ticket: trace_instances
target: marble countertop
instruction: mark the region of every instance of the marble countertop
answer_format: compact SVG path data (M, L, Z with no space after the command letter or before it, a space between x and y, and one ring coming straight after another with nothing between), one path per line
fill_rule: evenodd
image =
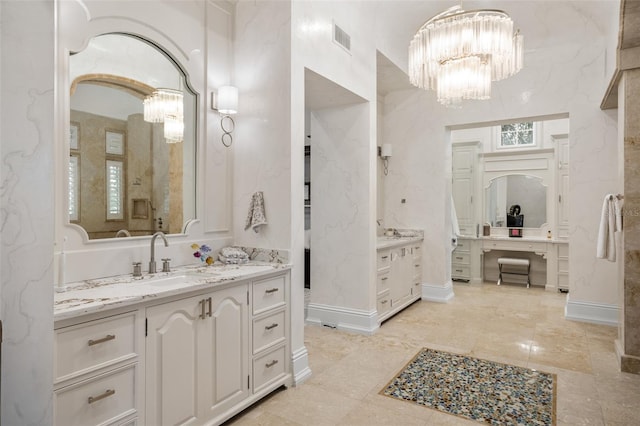
M407 244L412 242L421 241L424 239L421 235L415 236L381 236L377 237L377 250L383 249L390 248Z
M202 289L212 288L231 281L256 278L272 272L287 270L291 268L291 264L252 261L241 265L227 265L219 263L206 267L198 265L179 267L168 273L158 273L137 278L128 275L88 280L68 285L66 291L57 291L54 296L54 321L72 318L82 315L136 304L146 300L162 298Z

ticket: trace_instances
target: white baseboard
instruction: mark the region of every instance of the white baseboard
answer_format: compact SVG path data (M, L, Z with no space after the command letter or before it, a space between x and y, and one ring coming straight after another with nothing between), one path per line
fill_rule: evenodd
M619 310L616 305L602 304L588 302L572 301L568 295L565 307L565 318L567 319L585 322L614 326L618 326L619 314Z
M351 332L370 335L374 333L379 327L377 311L370 312L342 307L317 304L310 303L307 308L307 315L306 322L309 324L325 326Z
M454 297L453 286L452 282L448 281L445 285L437 285L425 283L422 283L422 300L441 303L446 303Z
M300 385L310 378L312 374L312 372L309 366L308 356L308 352L305 346L304 346L293 352L292 357L293 385L296 386Z

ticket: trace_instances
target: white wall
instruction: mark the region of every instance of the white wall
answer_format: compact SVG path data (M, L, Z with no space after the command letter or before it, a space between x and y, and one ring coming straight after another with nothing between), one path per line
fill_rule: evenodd
M26 2L0 2L0 50L1 54L0 85L1 100L0 121L2 196L0 287L0 318L3 323L2 361L0 423L6 425L49 424L53 422L52 399L53 353L53 285L52 248L54 243L52 210L54 211L53 189L54 117L54 5L52 1L30 1Z
M425 276L427 281L445 287L450 279L448 260L442 249L449 226L449 219L443 207L448 204L449 165L446 159L450 156L445 127L464 124L568 113L570 118L570 193L571 213L570 287L569 304L574 301L609 307L616 302L616 271L610 264L595 260L595 245L600 208L604 194L615 191L618 165L615 146L616 130L615 116L598 108L608 82L604 72L606 40L590 22L578 17L568 18L565 24L578 37L590 42L582 44L556 44L550 47L525 51L525 67L518 75L494 85L492 100L479 102L469 102L460 109L446 109L435 102L434 93L411 90L391 94L385 98L384 141L392 140L402 142L403 146L394 147L393 168L385 188L387 196L385 219L394 221L391 225L418 224L426 229ZM408 199L406 207L398 205L399 194Z

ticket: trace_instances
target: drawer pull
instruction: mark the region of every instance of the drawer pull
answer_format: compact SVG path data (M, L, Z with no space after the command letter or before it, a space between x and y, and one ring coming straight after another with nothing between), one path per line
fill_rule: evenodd
M384 300L379 303L384 304L388 303L388 300L386 299Z
M383 256L382 255L381 259L388 259L389 256L387 255Z
M388 277L384 277L380 279L383 281L388 280Z
M88 340L88 346L91 346L113 340L116 338L116 337L117 336L109 334L111 335L107 335L104 337L99 339L93 340L94 339Z
M208 306L208 316L211 317L212 317L212 299L210 296L207 300Z
M422 265L418 264L413 265L416 267L420 267Z
M464 271L460 269L456 269L455 271L461 273Z
M278 363L278 360L272 360L272 361L265 364L265 367L268 368L272 367Z
M111 389L107 389L103 394L93 397L92 396L88 397L88 403L91 404L100 400L106 398L115 394L115 390Z
M265 326L266 331L267 330L270 330L277 327L279 325L276 323L272 323L271 325L267 326Z
M280 289L276 288L273 288L265 290L265 294L266 293L268 294L277 292Z
M199 303L201 307L201 314L200 312L199 318L204 319L206 318L205 308L205 304L206 300L204 299L202 299Z
M456 259L459 260L463 260L463 257L460 257L456 256Z

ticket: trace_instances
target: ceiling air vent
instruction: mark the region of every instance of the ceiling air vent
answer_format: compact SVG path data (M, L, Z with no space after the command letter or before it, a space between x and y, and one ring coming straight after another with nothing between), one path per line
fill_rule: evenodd
M342 47L348 52L350 52L351 44L351 38L349 34L348 34L334 22L333 25L333 39L336 43Z

